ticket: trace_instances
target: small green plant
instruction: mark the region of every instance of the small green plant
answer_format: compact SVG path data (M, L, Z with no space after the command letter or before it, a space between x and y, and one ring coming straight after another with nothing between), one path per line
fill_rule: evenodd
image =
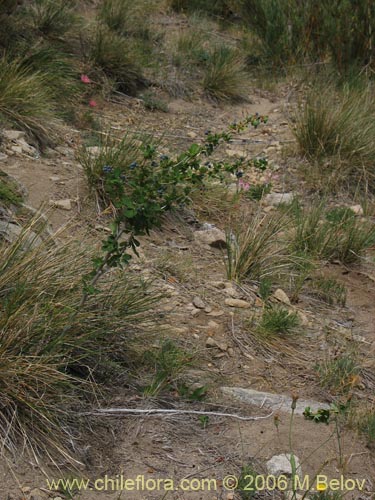
M345 306L346 302L346 298L347 294L345 286L337 281L336 279L322 277L324 276L316 277L312 276L308 282L307 287L308 293L312 295L318 299L325 302L330 305L337 304L341 306Z
M202 415L198 417L198 419L202 428L205 429L206 429L209 423L209 416L207 415Z
M207 386L200 386L193 389L184 383L180 381L177 385L178 394L183 398L193 402L196 401L201 401L206 397L207 393Z
M312 412L310 407L306 407L303 413L304 417L308 420L311 420L317 423L324 423L328 425L330 420L331 415L331 411L328 409L320 409L315 412Z
M297 313L290 312L286 309L279 306L273 306L265 308L263 315L259 325L260 331L261 331L267 334L289 334L293 332L300 322Z
M240 497L244 500L251 500L256 497L257 491L255 485L255 478L259 475L251 465L246 465L241 468L241 472L239 478L238 485L236 489L239 493Z
M221 45L214 48L209 54L207 61L205 62L204 75L202 84L204 90L209 97L217 101L239 101L248 99L249 87L249 77L245 70L245 65L241 55L235 49Z
M272 288L273 284L271 279L270 278L264 277L264 278L260 280L259 287L259 294L261 298L265 301L268 300L272 293Z
M353 356L348 354L340 356L334 359L319 363L315 367L315 368L319 375L322 386L329 388L339 393L348 393L357 383L359 379L360 368Z
M144 395L153 397L157 395L162 391L168 388L172 388L177 381L178 377L181 373L192 361L191 355L181 349L171 340L165 340L162 344L160 348L156 353L152 351L146 351L145 358L148 364L154 365L154 373L152 382L147 386L143 390Z
M144 92L141 96L145 108L151 111L161 111L165 113L169 112L168 111L168 107L167 103L163 100L155 96L155 94L149 91L148 92Z
M250 185L248 190L246 191L246 195L249 199L257 201L260 201L265 195L270 193L273 186L269 183L263 183L261 184L254 184Z

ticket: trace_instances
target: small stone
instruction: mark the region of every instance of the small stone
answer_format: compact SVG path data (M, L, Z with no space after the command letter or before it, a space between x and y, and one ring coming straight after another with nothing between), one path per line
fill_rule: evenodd
M50 200L50 205L56 208L59 208L64 210L69 211L73 208L72 207L71 199L66 199L62 200Z
M222 310L213 310L212 312L208 313L208 316L215 317L219 317L224 315L226 313Z
M206 306L204 310L206 314L208 314L212 312L212 307L208 306Z
M234 357L235 353L233 348L228 348L228 352L229 356Z
M356 215L361 216L365 213L364 212L363 209L361 205L357 204L350 207L350 208Z
M4 153L0 153L0 161L5 161L8 157L9 156Z
M208 327L214 330L216 330L220 328L220 325L214 321L210 320L208 323Z
M208 337L206 340L206 347L210 348L213 347L217 347L217 343L216 342L212 337Z
M221 289L225 289L226 287L226 283L222 281L217 281L219 282L213 282L212 285L216 288Z
M95 157L99 156L101 152L101 148L97 146L91 146L93 147L88 147L87 146L86 151L90 156Z
M267 195L263 198L263 203L267 205L276 206L282 204L280 203L287 204L287 205L291 204L294 198L294 193L288 192L290 193L271 193Z
M21 491L26 494L29 494L31 492L31 488L27 486L23 486L25 487L21 487Z
M187 132L187 136L190 138L194 139L198 136L197 135L195 132L191 131L188 131L190 132Z
M204 230L199 230L194 232L194 237L195 241L199 244L206 245L216 248L226 248L226 236L224 232L216 227L210 229Z
M291 454L282 454L280 455L276 455L271 458L266 464L267 470L269 474L279 478L282 474L288 477L291 477L293 473L291 462ZM296 468L296 475L302 479L302 473L298 457L294 455L295 464Z
M301 311L297 311L297 314L299 318L300 322L302 326L308 326L309 324L309 320L305 314Z
M4 137L10 140L16 141L24 138L26 134L25 133L24 131L10 130L4 130L2 133Z
M35 148L27 143L24 139L20 139L18 142L18 145L21 146L23 152L27 154L35 156L37 152L36 148Z
M49 496L47 493L46 493L36 488L30 492L30 500L44 500L50 497Z
M250 308L251 306L252 305L248 302L240 299L228 298L226 299L225 300L225 304L228 306L238 308Z
M263 307L264 305L264 304L263 300L258 297L256 297L254 303L255 307Z
M194 317L199 315L201 311L201 310L196 308L191 311L191 316L193 316Z
M238 291L231 287L225 289L225 294L229 296L229 297L236 298L238 297Z
M285 292L281 289L278 289L274 292L273 297L276 299L285 304L290 305L291 303L289 298Z
M50 177L49 179L54 182L56 182L60 181L61 178L58 176L50 176Z
M21 146L15 145L11 147L11 149L14 153L18 154L22 154L23 152L23 150Z
M201 298L197 296L195 296L193 300L193 304L196 308L201 309L205 309L206 305L205 304Z

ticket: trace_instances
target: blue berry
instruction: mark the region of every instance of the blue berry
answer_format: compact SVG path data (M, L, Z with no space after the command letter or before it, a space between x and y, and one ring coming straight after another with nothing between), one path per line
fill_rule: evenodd
M105 165L104 167L103 165L102 171L105 173L109 173L113 172L113 168L111 166L107 165Z
M237 179L238 178L242 178L243 176L243 172L241 171L240 171L236 172Z
M132 171L133 170L138 166L138 163L136 162L132 162L129 167Z

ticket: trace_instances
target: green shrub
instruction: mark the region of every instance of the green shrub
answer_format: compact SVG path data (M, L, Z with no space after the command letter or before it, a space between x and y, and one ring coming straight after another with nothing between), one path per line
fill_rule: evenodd
M22 196L20 192L19 193L19 188L13 180L9 178L9 176L0 170L0 206L5 206L9 207L10 205L19 206L22 202Z
M373 411L362 416L358 423L358 427L365 437L368 445L371 449L375 447L375 412Z
M220 45L213 49L208 55L207 61L205 63L203 80L202 84L205 92L209 97L217 101L232 101L247 100L249 92L249 75L246 73L244 60L237 50L227 46Z
M90 50L90 58L94 67L101 71L114 82L115 89L126 94L135 95L138 89L144 85L144 80L137 55L130 41L102 26L98 26L95 33Z
M172 9L178 12L182 11L191 12L203 12L211 16L220 16L225 17L229 16L231 12L230 7L230 2L227 0L170 0L169 3Z
M4 57L0 59L0 73L2 76L0 80L0 115L8 121L17 127L27 131L31 135L35 137L42 146L53 142L56 136L55 130L57 124L55 116L55 107L53 101L53 94L49 85L49 79L43 73L33 73L28 69L23 66L22 61L10 61Z
M272 306L265 309L260 323L259 328L262 333L269 334L288 334L292 333L295 328L299 325L299 318L297 313L291 312L284 308L277 306Z

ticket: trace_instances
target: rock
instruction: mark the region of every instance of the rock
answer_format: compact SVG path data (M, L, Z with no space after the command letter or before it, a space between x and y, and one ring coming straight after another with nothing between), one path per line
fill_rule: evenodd
M36 488L30 492L30 500L44 500L50 497L49 496L47 493L46 493Z
M201 310L196 308L191 311L191 316L193 316L194 317L199 315L201 311Z
M23 152L23 150L21 146L15 145L11 147L11 151L17 154L22 154Z
M288 204L292 203L292 202L294 198L294 193L290 192L288 193L271 193L267 195L263 198L263 203L267 205L276 206L282 204L280 203Z
M62 179L58 176L50 176L49 179L54 182L57 182L61 180Z
M21 146L23 152L30 155L35 156L37 152L36 148L28 144L24 139L21 139L18 141L18 145Z
M188 131L190 132L187 132L187 136L190 138L194 139L198 136L197 135L195 132L191 131Z
M292 397L281 394L277 394L236 387L222 387L221 389L224 394L248 404L264 408L268 408L274 411L282 411L287 413L291 413ZM331 405L312 400L306 400L298 399L296 402L295 414L302 415L306 407L310 407L314 413L320 409L329 409Z
M228 348L228 352L229 356L233 357L235 354L234 349L232 348Z
M196 308L201 309L205 309L206 306L202 299L198 296L195 296L193 300L193 304Z
M361 205L357 204L349 207L356 215L361 216L365 213L364 212L363 209Z
M225 352L228 350L228 344L224 342L221 342L216 340L211 337L207 337L206 342L206 347L211 348L211 347L218 348L222 351Z
M223 310L213 310L212 312L208 313L208 316L215 317L219 317L225 314Z
M210 306L206 306L204 310L206 314L208 314L212 312L212 307Z
M238 308L250 308L251 306L252 305L248 302L240 299L228 298L226 299L225 300L225 304L228 306Z
M194 232L194 238L197 243L203 245L208 245L215 248L226 248L226 237L225 233L221 230L217 228L213 227L214 228L203 230L199 230Z
M26 134L25 133L24 131L10 130L4 130L2 133L5 138L9 140L16 141L21 140L19 139L24 139Z
M213 330L218 330L220 327L220 325L214 321L212 320L211 319L208 323L207 327Z
M242 158L246 157L246 153L241 149L226 149L225 153L226 151L227 156L232 157Z
M302 326L307 326L309 325L309 321L306 315L301 311L297 311L297 314L299 318L300 322Z
M5 221L0 220L0 239L3 239L9 243L12 243L16 241L20 238L23 231L23 228L13 223ZM29 247L34 248L42 244L41 238L32 231L27 231L24 236L24 242L23 247L25 248Z
M59 208L64 210L69 211L72 209L72 200L70 199L66 199L62 200L50 200L50 205L56 208Z
M263 300L258 297L256 297L255 300L254 305L259 308L264 306L264 304Z
M207 337L205 346L209 348L212 347L217 347L217 344L215 340L211 337Z
M236 298L238 297L238 293L234 288L230 287L231 288L225 288L225 294L232 298Z
M5 161L8 157L8 155L4 153L0 153L0 161Z
M270 475L277 477L284 475L288 477L292 477L293 472L291 462L291 454L282 454L280 455L275 455L268 461L266 463L267 470ZM294 455L295 465L295 474L302 479L302 472L300 464L298 457Z
M286 293L281 289L277 289L274 293L273 296L274 298L283 303L289 305L291 304L290 300Z
M74 156L74 151L72 148L61 146L57 146L55 149L57 152L64 156L70 157L73 158ZM100 148L96 146L91 148L86 148L87 150L94 149L98 152L97 153L96 155L98 155L100 151Z

